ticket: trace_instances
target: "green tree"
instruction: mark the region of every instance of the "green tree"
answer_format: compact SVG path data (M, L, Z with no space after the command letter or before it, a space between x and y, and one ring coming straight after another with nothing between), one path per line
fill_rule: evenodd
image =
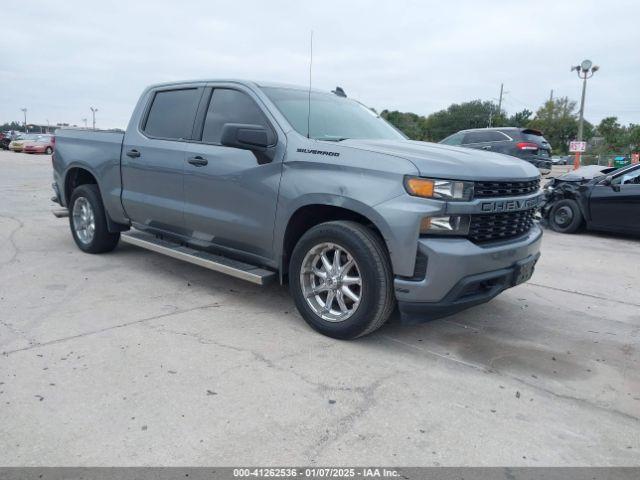
M473 100L473 101L450 105L447 109L436 112L430 115L426 118L425 126L427 131L426 136L433 141L438 141L460 130L475 128L482 128L490 126L506 126L508 121L503 111L498 113L497 105L491 101Z
M604 138L603 151L606 152L613 152L623 150L624 148L629 146L629 133L626 128L620 125L617 120L617 117L607 117L602 119L597 128L598 134Z
M508 126L519 127L526 127L530 121L533 114L533 112L525 108L521 111L516 113L510 117L509 116Z
M504 112L498 113L497 105L489 101L474 100L473 101L450 105L447 109L436 112L426 117L408 112L391 111L385 110L380 115L403 132L410 138L414 140L433 141L438 141L461 130L473 128L482 128L490 126L505 126L510 124Z
M394 111L389 111L385 109L381 112L381 116L393 125L400 130L412 140L429 140L425 136L425 130L424 126L425 118L414 113Z
M533 120L528 123L527 127L541 130L551 145L555 152L564 153L568 153L568 143L577 137L578 127L578 122L576 108L576 102L568 99L568 97L563 97L545 102L543 106L538 109ZM593 134L593 127L585 120L583 134L584 139L589 139Z
M0 131L8 131L10 130L23 131L24 126L21 123L14 121L10 122L5 122L4 124L0 125Z
M629 124L627 137L628 145L631 151L634 152L640 151L640 125L634 124Z

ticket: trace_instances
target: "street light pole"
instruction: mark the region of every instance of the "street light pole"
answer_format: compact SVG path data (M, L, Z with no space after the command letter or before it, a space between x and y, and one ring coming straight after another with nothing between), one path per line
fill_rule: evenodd
M90 106L91 113L92 111L93 126L93 130L97 129L96 128L96 124L95 115L98 110L97 108L91 107Z
M582 77L583 80L581 100L579 114L579 123L578 127L577 140L582 142L583 137L584 115L584 108L586 91L587 79L586 75Z
M579 121L577 139L580 143L583 139L584 115L584 107L585 101L587 80L593 76L595 72L599 70L599 67L595 65L589 60L585 60L579 65L571 67L571 71L576 71L579 78L583 80L581 100L579 114ZM576 152L574 163L574 170L580 167L580 152Z
M27 132L27 118L26 116L27 112L27 108L21 108L22 113L23 111L24 117L24 128L26 134Z

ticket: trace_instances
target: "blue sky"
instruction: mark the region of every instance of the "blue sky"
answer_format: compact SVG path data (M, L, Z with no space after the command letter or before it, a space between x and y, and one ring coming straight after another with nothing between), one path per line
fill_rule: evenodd
M505 84L504 108L510 113L526 108L535 110L553 93L579 100L580 82L569 67L588 57L602 68L589 83L585 117L593 122L614 114L624 123L640 123L640 1L548 1L526 2L504 1L277 1L90 1L27 1L4 6L0 36L0 122L23 119L19 108L28 108L28 122L82 124L82 118L91 118L90 106L98 107L97 123L100 128L124 127L140 92L149 83L190 78L247 78L301 84L308 83L309 31L314 30L313 87L329 90L340 84L348 94L379 110L386 108L428 114L446 107L451 103L475 99L497 99L501 81Z

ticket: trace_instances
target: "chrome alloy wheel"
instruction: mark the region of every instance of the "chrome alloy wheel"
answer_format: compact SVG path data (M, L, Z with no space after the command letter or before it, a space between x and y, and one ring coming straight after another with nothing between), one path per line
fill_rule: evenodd
M91 243L94 237L95 231L95 217L93 209L87 198L83 197L78 197L73 206L72 217L74 230L78 239L85 245Z
M317 245L309 250L303 260L300 273L300 283L304 298L316 315L329 322L340 322L344 321L353 315L359 306L362 296L362 281L359 268L352 255L344 248L334 243L325 242Z

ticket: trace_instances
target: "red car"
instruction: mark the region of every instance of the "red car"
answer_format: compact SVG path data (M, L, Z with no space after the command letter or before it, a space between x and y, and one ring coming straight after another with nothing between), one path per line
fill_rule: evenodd
M23 153L43 153L49 155L53 153L55 143L55 139L54 135L48 134L38 135L34 140L26 141L23 148Z

